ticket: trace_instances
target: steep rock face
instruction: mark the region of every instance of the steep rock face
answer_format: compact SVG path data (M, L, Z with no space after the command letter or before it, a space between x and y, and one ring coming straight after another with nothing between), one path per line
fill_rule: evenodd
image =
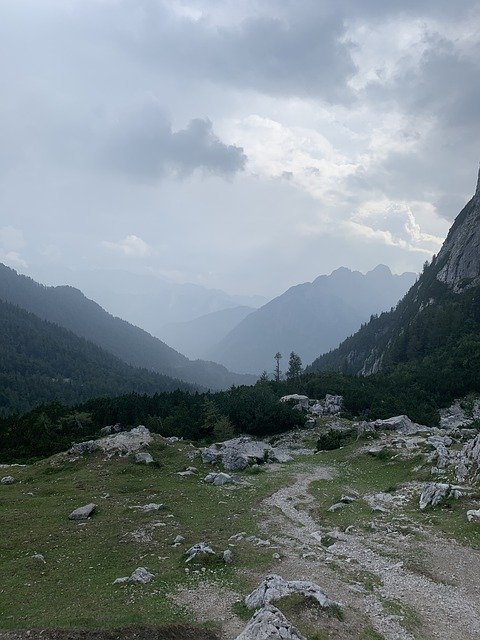
M437 275L438 280L446 283L457 291L463 289L465 285L472 285L480 282L480 170L475 195L453 225L438 255L439 264L445 263Z
M438 256L424 270L420 277L394 309L373 318L358 331L343 342L335 349L318 357L306 371L340 371L357 375L368 375L394 369L398 365L434 356L440 364L446 356L452 362L454 351L459 362L468 354L472 354L472 346L467 344L467 337L474 341L480 332L480 309L477 301L480 294L480 178L474 196L456 218Z

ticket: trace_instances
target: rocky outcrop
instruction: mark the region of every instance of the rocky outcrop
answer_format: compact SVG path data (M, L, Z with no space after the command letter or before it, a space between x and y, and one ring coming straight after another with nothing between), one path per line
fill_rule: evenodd
M121 432L98 439L74 444L68 452L73 455L82 455L100 450L106 453L110 457L117 455L120 456L126 456L131 455L146 447L152 442L153 438L148 429L144 425L140 425L127 432Z
M322 608L327 608L335 604L334 602L327 597L315 583L308 581L293 580L287 581L280 576L275 574L271 574L266 577L256 590L246 597L245 604L248 609L257 609L269 604L286 596L298 593L315 599Z
M359 423L358 428L358 432L359 436L377 431L395 431L403 435L413 435L421 432L432 431L428 427L414 423L406 414L385 419Z
M474 482L478 481L480 473L480 434L479 434L468 441L464 446L460 454L459 460L457 464L456 471L457 481L464 482L469 477L473 483Z
M420 509L423 510L428 506L436 507L445 500L449 498L457 499L463 495L462 487L456 486L446 483L431 483L426 486L420 495L419 504Z
M467 511L467 518L469 522L480 522L480 509L476 510L471 510Z
M307 640L285 617L279 610L272 606L268 606L258 610L248 623L245 629L235 640Z
M249 437L239 437L223 442L214 444L201 450L202 461L206 464L210 464L221 462L227 471L240 471L254 464L276 462L285 462L291 459L287 453L279 448L275 448L266 442L255 440Z

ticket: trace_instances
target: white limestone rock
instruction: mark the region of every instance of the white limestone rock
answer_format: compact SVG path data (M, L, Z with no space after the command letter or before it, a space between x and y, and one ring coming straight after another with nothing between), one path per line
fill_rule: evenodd
M187 557L186 562L190 562L191 561L199 556L203 556L207 557L210 555L216 555L212 548L204 542L199 542L188 549L186 553Z
M244 630L235 640L307 640L286 618L279 610L272 606L266 606L255 613Z
M266 576L258 588L245 598L245 604L248 609L257 609L265 606L276 600L292 594L299 593L315 599L323 609L336 604L327 597L315 583L308 581L299 581L295 580L287 581L280 576L275 574L271 574Z
M458 486L453 485L446 483L430 483L425 487L420 496L419 503L419 507L422 511L429 505L433 507L438 506L443 501L448 498L452 498L457 499L463 495L463 488Z
M10 485L14 483L15 482L15 478L13 476L9 475L1 478L0 483L4 485Z
M148 465L154 462L154 460L151 454L147 452L139 452L135 454L135 463L140 464Z
M129 576L118 578L115 580L113 584L135 583L140 584L146 584L150 582L155 576L144 567L139 567Z
M71 520L83 520L88 519L92 515L96 508L96 504L90 503L72 511L68 517Z
M476 510L471 510L467 511L467 518L469 522L480 522L480 509Z

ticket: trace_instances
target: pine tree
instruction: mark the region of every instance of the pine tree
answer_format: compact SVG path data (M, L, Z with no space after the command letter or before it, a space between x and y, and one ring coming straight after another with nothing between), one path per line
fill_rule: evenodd
M280 382L281 375L280 366L280 361L283 355L279 352L277 352L274 357L276 361L276 365L274 374L275 376L275 380L276 382Z
M302 372L302 363L301 359L299 355L292 351L289 358L289 366L286 375L288 380L295 380L299 378Z

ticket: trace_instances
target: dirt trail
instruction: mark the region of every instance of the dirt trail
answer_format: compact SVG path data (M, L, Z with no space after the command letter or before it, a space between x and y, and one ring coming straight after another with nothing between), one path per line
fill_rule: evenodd
M370 534L353 530L350 534L336 533L337 541L327 549L321 546L321 523L314 520L304 509L314 500L307 492L311 482L332 477L333 470L299 463L296 481L267 498L261 505L261 528L281 547L286 558L276 571L286 578L307 578L317 581L331 597L335 597L344 602L353 613L353 617L366 614L372 627L388 640L410 640L416 637L427 639L473 640L480 638L480 602L478 580L480 573L480 553L452 541L428 535L427 542L420 542L399 534L375 531ZM371 593L354 592L355 583L359 570L376 576L379 584ZM430 575L406 569L401 558L409 558L412 550L419 551L423 559L422 566L430 565ZM393 599L406 606L407 616L391 608ZM439 574L454 576L454 584L446 584L435 577ZM410 630L411 625L415 626L417 615L422 624L418 637L415 629ZM458 574L461 566L470 568Z

